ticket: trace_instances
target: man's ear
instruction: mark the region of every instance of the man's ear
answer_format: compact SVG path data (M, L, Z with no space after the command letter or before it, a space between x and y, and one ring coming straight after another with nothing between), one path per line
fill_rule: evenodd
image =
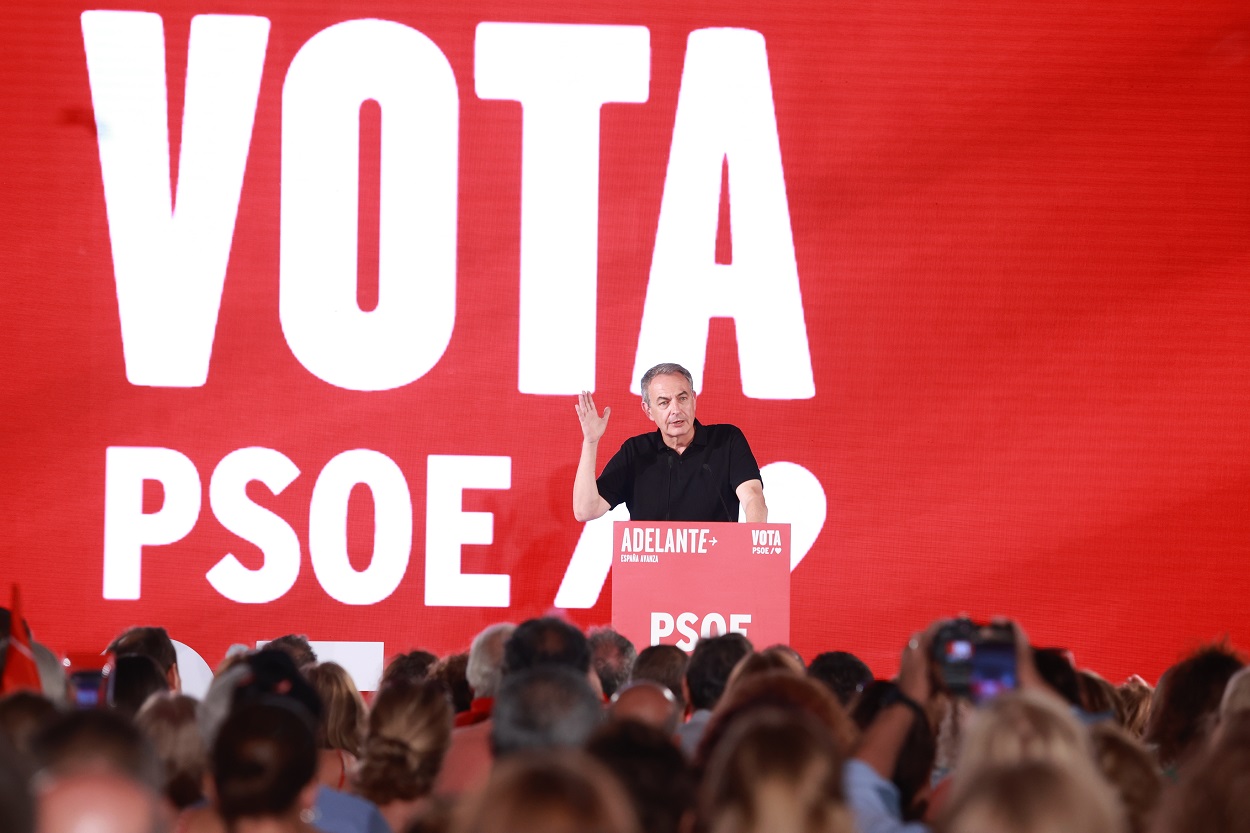
M649 420L651 418L650 405L644 401L640 403L643 411Z
M177 663L173 663L166 673L167 682L171 691L181 693L181 681Z

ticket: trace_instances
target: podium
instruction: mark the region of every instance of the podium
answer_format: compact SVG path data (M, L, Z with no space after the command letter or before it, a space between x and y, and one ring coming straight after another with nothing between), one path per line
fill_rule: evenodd
M713 522L626 522L614 523L612 558L612 626L640 648L657 644L674 644L689 652L700 637L740 631L758 648L790 641L790 525Z

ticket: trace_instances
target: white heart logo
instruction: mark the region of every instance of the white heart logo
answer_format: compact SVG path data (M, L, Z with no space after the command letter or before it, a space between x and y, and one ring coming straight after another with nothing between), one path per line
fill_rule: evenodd
M827 501L824 489L817 477L804 467L796 463L780 461L765 465L761 470L769 512L769 523L791 523L791 572L801 563L815 542L823 528L827 515Z

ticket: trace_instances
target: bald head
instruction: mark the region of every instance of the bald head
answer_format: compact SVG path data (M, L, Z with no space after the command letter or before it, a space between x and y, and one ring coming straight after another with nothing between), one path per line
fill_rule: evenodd
M164 812L156 793L132 779L110 772L91 772L56 778L40 790L37 797L37 833L163 833L167 827Z
M619 690L612 700L609 712L612 719L630 719L653 727L672 735L676 730L680 717L679 707L672 693L667 687L650 680L640 680L628 684Z

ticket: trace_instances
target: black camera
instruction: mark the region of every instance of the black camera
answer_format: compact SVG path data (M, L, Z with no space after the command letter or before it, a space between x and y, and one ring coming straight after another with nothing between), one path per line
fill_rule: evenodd
M1018 680L1014 629L1006 623L979 624L967 618L958 618L943 624L935 635L933 642L933 659L942 682L947 690L955 696L967 698L978 704L990 699L1003 691L1016 689Z

